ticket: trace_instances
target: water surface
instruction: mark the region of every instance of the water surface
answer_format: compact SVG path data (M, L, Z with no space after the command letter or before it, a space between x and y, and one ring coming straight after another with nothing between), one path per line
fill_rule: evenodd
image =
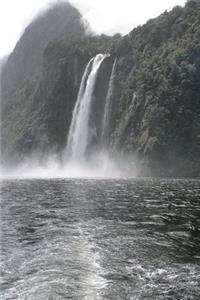
M6 180L2 182L1 217L1 299L47 300L68 299L128 299L149 300L172 299L177 300L200 299L200 180L194 180L90 180L78 179L38 180Z

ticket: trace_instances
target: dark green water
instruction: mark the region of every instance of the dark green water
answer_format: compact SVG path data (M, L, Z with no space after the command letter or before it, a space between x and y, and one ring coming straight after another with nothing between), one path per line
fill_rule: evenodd
M1 299L47 300L68 299L133 299L143 300L170 299L179 300L200 299L200 180L64 180L58 180L17 180L3 181L1 194Z

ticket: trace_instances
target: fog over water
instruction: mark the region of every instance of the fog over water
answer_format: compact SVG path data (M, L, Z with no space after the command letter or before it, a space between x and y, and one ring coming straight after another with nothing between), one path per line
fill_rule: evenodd
M137 166L135 161L133 155L119 154L112 151L108 141L108 132L110 124L110 116L112 105L112 93L114 86L114 77L117 60L113 60L113 65L110 76L107 93L101 118L101 133L97 140L98 146L95 150L91 148L92 140L94 136L96 125L95 121L91 122L91 117L92 113L91 109L94 98L94 92L97 79L98 73L102 64L110 55L100 53L91 59L86 66L82 78L76 102L74 106L70 127L69 128L66 146L63 150L62 156L50 156L45 159L39 159L40 154L27 157L22 163L12 169L8 169L3 172L3 177L8 178L95 178L106 178L135 177L137 174Z
M71 161L65 164L64 164L54 156L48 158L46 161L41 164L41 162L35 158L29 158L23 163L19 166L7 169L3 169L1 173L2 178L22 178L79 178L132 178L138 176L138 166L137 161L132 158L134 157L115 155L110 153L106 150L102 150L92 156L91 156L89 161L86 160L81 162Z
M112 135L112 113L114 112L115 88L117 70L122 64L116 54L98 53L93 58L89 52L85 63L78 94L74 99L68 112L72 119L65 123L59 114L55 113L53 119L58 117L61 125L62 136L56 145L56 138L51 144L46 137L44 143L45 149L35 146L34 139L38 133L33 133L33 148L14 147L9 161L2 164L0 198L1 202L0 219L0 300L7 300L127 300L200 300L200 179L142 178L140 174L151 174L144 170L144 164L151 163L152 155L148 152L154 141L146 148L147 140L144 134L138 135L145 140L145 145L139 144L138 153L145 148L142 162L135 153L124 150L135 147L135 126L130 126L131 134L127 133L133 143L129 146L125 139L118 136L115 142ZM159 4L167 1L155 1L147 3L129 0L123 2L84 0L72 0L72 4L77 3L97 28L99 19L95 17L94 7L100 7L100 17L107 8L106 14L112 13L111 23L121 16L129 18L120 9L123 5L137 3L140 8L147 13L153 2ZM105 68L105 91L99 87L102 97L97 97L99 75L102 65L108 63L109 70ZM102 27L96 31L101 32L103 27L111 33L114 27L105 19L101 18ZM121 122L125 121L124 131L129 124L123 109ZM149 137L154 136L154 132L150 126L144 129L150 132ZM184 1L169 1L169 5L180 4ZM91 9L87 14L87 5L94 3ZM135 101L135 91L131 91L131 98ZM64 91L64 105L68 99ZM131 104L127 106L127 111L131 111ZM29 135L23 135L25 142ZM15 4L12 8L16 16ZM35 117L36 128L39 123ZM142 98L142 106L146 99ZM60 104L55 100L55 106ZM188 166L183 159L184 166ZM49 148L53 143L55 147ZM145 119L141 126L145 125Z

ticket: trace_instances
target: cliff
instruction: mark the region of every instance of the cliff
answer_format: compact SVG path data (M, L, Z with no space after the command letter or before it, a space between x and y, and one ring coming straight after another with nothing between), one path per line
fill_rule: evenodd
M184 8L176 7L169 13L165 12L159 17L148 22L143 26L135 29L126 37L122 40L121 45L116 48L116 53L120 56L121 64L129 66L130 62L123 62L123 59L130 60L133 65L124 83L118 98L117 117L113 137L113 142L116 147L136 152L153 175L172 176L199 176L200 172L200 58L200 26L199 22L200 14L200 1L189 1ZM120 47L124 44L127 52L124 56Z
M37 19L27 28L4 67L2 77L2 156L5 164L18 162L33 154L39 155L42 161L50 153L55 153L59 156L66 144L67 136L80 83L86 64L95 55L100 52L108 52L112 55L102 64L95 89L92 113L92 117L97 120L96 139L93 143L98 144L100 116L108 87L108 83L114 61L117 57L114 85L114 92L109 133L110 146L111 150L137 155L141 163L141 175L172 176L200 176L200 29L200 1L193 0L188 2L184 8L176 7L170 12L166 12L157 18L149 21L143 26L138 27L124 37L117 35L111 37L103 36L87 36L79 12L68 4L59 4Z
M73 76L76 76L69 69L68 63L72 57L64 58L55 55L53 60L48 60L48 49L46 55L44 54L49 44L56 40L77 38L86 36L86 30L82 21L82 17L78 11L68 3L60 3L53 6L46 12L38 17L27 27L7 61L3 66L2 75L2 155L3 163L10 164L23 160L28 155L34 151L40 154L47 151L49 143L46 121L48 113L44 112L44 108L49 98L54 91L54 87L68 72L74 84ZM72 91L76 92L77 87L72 84L67 92L69 96ZM79 84L81 73L76 79L76 84ZM66 92L65 87L61 94ZM63 101L61 97L59 101Z

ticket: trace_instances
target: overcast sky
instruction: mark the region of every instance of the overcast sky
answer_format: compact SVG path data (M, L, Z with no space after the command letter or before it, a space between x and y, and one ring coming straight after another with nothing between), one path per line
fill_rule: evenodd
M169 10L176 5L183 5L187 0L106 0L71 0L70 2L76 6L82 14L89 22L91 25L92 29L98 33L112 34L118 32L123 34L127 33L136 26L144 23L149 19L157 16L166 10ZM37 14L39 12L47 7L51 3L57 1L45 0L0 0L0 36L1 40L0 53L0 58L12 51L16 43L24 29L28 24Z

